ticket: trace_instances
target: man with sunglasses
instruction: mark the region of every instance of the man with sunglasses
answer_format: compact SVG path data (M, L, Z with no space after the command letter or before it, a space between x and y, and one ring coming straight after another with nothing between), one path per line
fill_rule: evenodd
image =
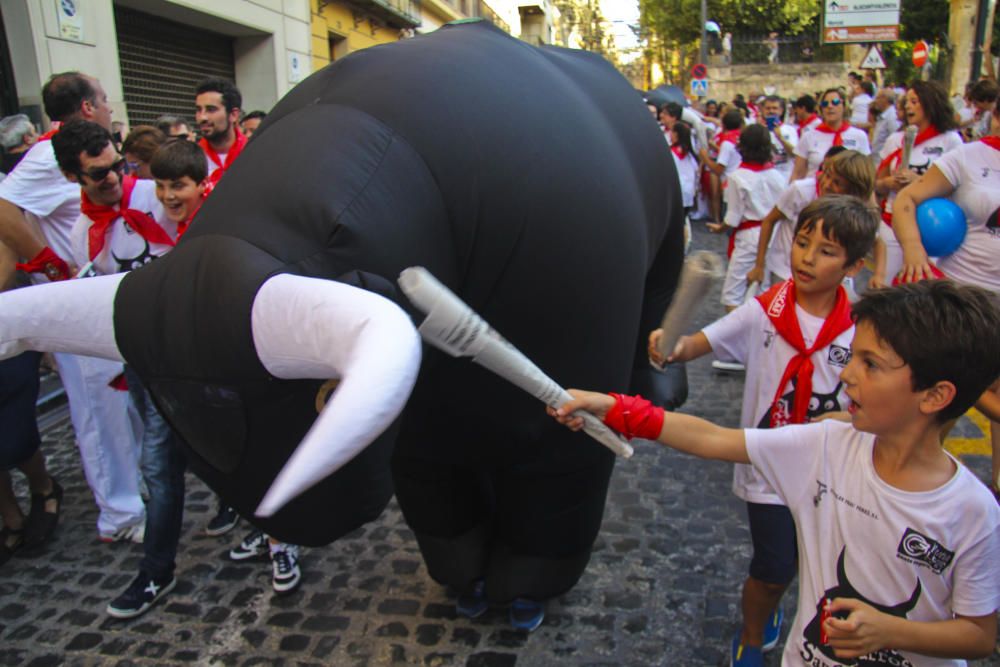
M59 353L54 355L62 383L65 388L85 474L99 508L97 527L101 541L133 540L140 541L145 515L137 480L138 452L128 415L128 398L125 393L109 387L108 383L121 373L120 364L93 358ZM56 132L48 132L38 141L0 186L0 240L23 259L32 258L18 267L30 272L35 283L68 279L74 275L70 237L72 228L80 214L81 197L79 184L67 181L57 163L51 139ZM112 112L107 95L97 79L78 72L54 74L41 90L45 112L56 125L80 119L95 122L110 133Z

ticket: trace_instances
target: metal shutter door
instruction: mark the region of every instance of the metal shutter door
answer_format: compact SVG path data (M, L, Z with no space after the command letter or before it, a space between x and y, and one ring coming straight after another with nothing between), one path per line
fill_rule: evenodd
M124 96L130 125L150 124L162 114L173 114L192 120L194 109L194 88L204 77L219 76L235 81L233 38L133 10L115 6L114 10L119 48Z

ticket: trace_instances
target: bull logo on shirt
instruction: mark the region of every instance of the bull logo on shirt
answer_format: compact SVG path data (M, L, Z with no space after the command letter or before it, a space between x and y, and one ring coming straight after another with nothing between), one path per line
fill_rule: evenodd
M149 242L144 239L144 249L138 256L131 258L123 258L119 257L112 252L111 254L112 258L116 263L118 267L117 272L127 272L140 267L153 261L157 257L152 254Z
M912 593L906 601L892 605L878 603L869 599L859 592L849 580L846 572L845 563L846 546L839 555L837 566L837 586L827 589L816 605L816 614L803 631L803 642L799 649L801 657L810 665L855 665L859 667L872 667L888 665L897 665L901 667L913 667L911 662L892 649L882 649L856 659L836 658L833 648L820 642L823 608L826 601L836 598L849 598L859 600L886 614L903 618L916 607L922 592L922 585L918 577ZM846 612L836 612L833 617L846 618ZM833 662L827 663L819 656L824 656Z
M924 163L919 165L911 163L909 166L910 170L916 174L921 176L925 174L931 166L931 161L929 157Z
M791 424L791 413L797 381L793 376L792 381L792 390L785 394L769 408L760 421L757 428L770 428L772 423L772 412L775 416L774 421L775 427ZM812 393L807 408L806 415L808 422L820 415L830 412L842 410L838 397L843 383L839 382L835 388L829 393Z

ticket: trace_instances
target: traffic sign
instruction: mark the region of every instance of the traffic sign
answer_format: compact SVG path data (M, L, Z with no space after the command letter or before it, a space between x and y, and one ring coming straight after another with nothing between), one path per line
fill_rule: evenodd
M928 44L924 40L920 40L915 43L913 50L912 59L914 66L919 68L924 66L928 60L929 50Z
M897 41L899 37L899 21L901 0L880 0L876 3L869 0L825 0L821 35L823 43L864 43Z
M698 63L693 65L691 71L691 75L693 79L707 79L707 69L706 64Z
M691 79L691 95L699 97L707 97L709 86L708 79Z
M860 65L860 69L886 69L886 63L879 49L876 45L872 45Z

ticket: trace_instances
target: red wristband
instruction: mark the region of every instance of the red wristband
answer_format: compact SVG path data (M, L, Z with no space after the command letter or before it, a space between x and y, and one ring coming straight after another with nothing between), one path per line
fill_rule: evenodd
M604 419L604 423L629 439L638 438L653 440L657 440L661 432L664 418L664 410L640 396L630 396L613 393L609 395L615 399L615 405L609 410Z
M16 264L16 269L31 273L44 273L50 281L55 281L70 279L70 272L67 263L57 255L54 252L51 248L45 247L33 258L29 262Z

